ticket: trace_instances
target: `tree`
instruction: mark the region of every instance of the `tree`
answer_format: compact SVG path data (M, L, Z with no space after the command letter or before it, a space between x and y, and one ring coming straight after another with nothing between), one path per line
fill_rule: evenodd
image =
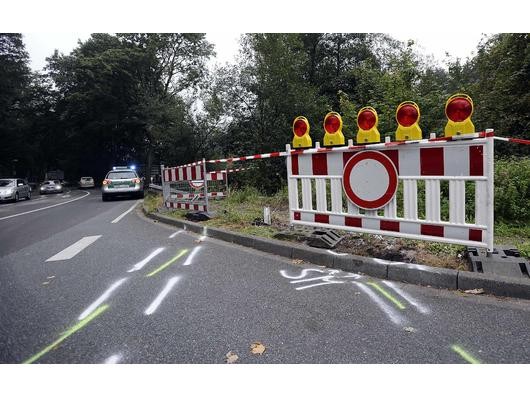
M23 133L24 105L27 90L31 79L30 70L28 66L29 58L24 45L21 34L1 33L0 38L0 142L0 174L12 175L16 167L23 169L25 165L23 160L25 156L24 147L25 142Z

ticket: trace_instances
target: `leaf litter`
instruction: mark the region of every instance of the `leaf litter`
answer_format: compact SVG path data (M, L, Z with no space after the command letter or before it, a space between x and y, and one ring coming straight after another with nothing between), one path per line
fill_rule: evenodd
M266 349L266 347L260 342L255 342L251 344L250 349L251 353L253 354L257 354L262 355Z
M232 364L236 362L239 358L237 354L236 354L231 351L229 351L226 355L226 363L228 364Z

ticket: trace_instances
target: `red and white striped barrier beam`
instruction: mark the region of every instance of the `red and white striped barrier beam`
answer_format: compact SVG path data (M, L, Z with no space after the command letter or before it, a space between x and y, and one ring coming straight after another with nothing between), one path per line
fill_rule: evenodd
M328 148L316 148L304 150L291 150L287 160L290 217L291 223L296 224L419 239L481 247L493 249L493 132L489 132L449 138L439 138L411 141ZM471 224L466 221L466 185L469 181L475 184L475 209L474 220ZM449 222L441 219L441 181L447 181L449 185ZM418 179L425 183L425 213L420 216L418 212ZM403 215L398 217L397 189L401 182L403 190L402 203Z
M213 171L207 173L207 180L209 181L213 181L220 180L218 181L226 180L226 175L230 173L234 173L244 171L251 169L249 166L245 168L229 169L225 170Z
M166 201L165 204L167 208L180 209L194 210L201 211L207 211L207 206L204 204L184 203Z
M293 217L296 223L316 225L317 226L349 230L354 229L358 232L375 233L383 235L401 237L406 236L411 237L422 236L417 239L458 244L477 243L483 246L484 232L487 228L482 226L462 225L455 225L424 222L399 219L383 219L375 217L363 216L354 216L309 212L293 211Z
M208 172L206 177L207 181L218 181L216 180L222 181L226 179L226 172L222 171L216 171L212 172Z
M528 140L516 138L502 137L496 136L495 139L496 140L515 143L526 145L530 145L530 140Z
M204 174L202 165L194 165L192 166L185 166L168 168L164 168L163 175L165 182L186 181L194 181L192 180L204 179L203 174Z
M204 198L206 194L202 193L172 193L170 197L180 199L199 198ZM223 192L208 192L207 196L210 197L225 197L227 193Z
M221 159L209 160L205 161L208 163L218 163L233 162L250 160L270 158L279 157L283 157L287 155L287 153L285 152L271 152L273 153L258 154L246 156Z
M247 168L241 168L231 169L223 170L220 172L227 173L231 173L245 171L253 168L249 167L245 167Z

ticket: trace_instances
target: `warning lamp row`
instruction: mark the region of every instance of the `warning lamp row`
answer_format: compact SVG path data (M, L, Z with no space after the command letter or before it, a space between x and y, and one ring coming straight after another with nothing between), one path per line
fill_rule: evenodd
M473 100L466 94L455 94L448 99L445 106L445 113L448 119L445 129L445 137L464 134L475 133L475 128L471 120L471 116L473 112ZM420 110L417 104L411 101L401 102L397 108L395 117L398 124L396 135L396 141L417 140L422 139L422 132L419 125L420 117ZM362 107L357 114L358 131L356 140L358 144L380 142L380 134L377 128L378 124L378 113L373 107ZM343 123L340 114L336 112L329 112L324 119L324 146L336 146L345 144L345 138L342 132ZM293 148L306 148L312 146L312 140L309 134L310 126L306 117L300 116L293 121Z

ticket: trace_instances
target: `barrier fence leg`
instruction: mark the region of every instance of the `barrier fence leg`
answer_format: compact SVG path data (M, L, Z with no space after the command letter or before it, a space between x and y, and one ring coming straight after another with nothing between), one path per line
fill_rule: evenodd
M161 164L161 176L162 190L163 196L164 206L166 206L170 196L170 187L169 183L165 181L165 173L164 171L165 169L163 164Z
M491 137L487 139L486 147L487 153L485 153L487 160L487 175L488 183L487 187L488 191L487 196L487 226L488 230L487 235L487 248L488 256L492 254L494 247L494 139L495 138ZM487 129L485 133L493 132L493 129Z
M203 165L203 173L204 187L205 205L205 209L206 213L209 213L209 204L208 195L207 180L206 163L205 158L202 159Z
M293 209L298 208L298 203L297 180L291 179L292 173L292 168L291 147L289 143L286 146L287 157L286 155L287 178L288 190L289 214L289 222L291 226L293 225L292 221L294 220L292 215Z

